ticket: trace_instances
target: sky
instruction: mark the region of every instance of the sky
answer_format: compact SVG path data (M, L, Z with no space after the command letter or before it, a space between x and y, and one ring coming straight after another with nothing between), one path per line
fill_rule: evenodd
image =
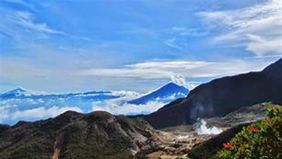
M163 0L157 1L147 0L16 0L0 0L0 91L4 91L18 87L41 91L56 92L64 92L94 90L130 90L144 92L158 87L170 81L180 81L191 89L200 84L219 77L252 71L257 71L282 57L282 0L246 0L242 1L226 0Z

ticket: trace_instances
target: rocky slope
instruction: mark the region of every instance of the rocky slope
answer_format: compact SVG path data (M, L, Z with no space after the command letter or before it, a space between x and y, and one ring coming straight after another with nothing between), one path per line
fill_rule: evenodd
M154 130L147 122L140 118L128 118L124 116L115 116L108 113L99 111L88 114L81 114L73 111L69 111L54 118L33 122L26 122L22 121L13 126L0 125L0 159L81 159L129 159L136 158L141 159L148 158L153 159L156 157L176 157L180 155L184 155L196 144L198 144L210 138L210 136L198 136L193 132L181 132Z
M8 125L4 125L0 124L0 133L3 131L7 130L7 129L11 127Z
M132 156L144 146L150 147L149 141L153 143L151 139L155 132L146 122L140 119L129 119L123 116L114 116L105 112L95 112L88 114L82 114L69 111L53 119L44 120L31 123L27 122L21 122L11 127L1 126L0 137L0 158L3 159L46 159L66 159L81 158L85 159L89 158L110 159L120 159L132 158Z
M188 154L194 159L201 159L216 153L216 152L222 148L222 144L229 141L232 138L240 131L241 131L243 127L255 122L257 122L265 118L267 113L266 108L267 103L262 103L264 104L259 104L248 107L243 107L222 117L217 117L204 119L207 123L207 128L210 129L215 126L223 131L223 132L217 135L211 134L197 134L198 130L197 123L193 125L185 125L170 127L163 129L161 134L165 134L166 140L162 143L161 148L157 149L150 153L147 153L147 158L152 159L156 159L165 158L174 159L184 157Z
M278 104L282 104L282 96L281 92L282 88L282 58L260 72L254 72L216 79L208 83L199 86L192 90L186 98L167 105L155 112L144 117L147 121L157 128L159 128L192 123L198 118L219 116L223 116L244 106L250 106L258 103L267 102L272 102Z
M237 125L214 137L194 147L188 154L188 156L194 159L203 159L207 158L220 159L248 158L282 158L281 146L282 124L282 110L281 106L275 106L271 104L266 104L266 114L265 118L259 121L255 121L250 123L245 123Z
M252 123L244 123L246 124L241 124L228 129L220 134L214 137L213 137L206 141L194 147L190 150L188 152L189 157L190 157L193 159L207 159L211 156L213 155L222 148L223 143L227 143L229 141L239 132L243 129L243 127L250 125Z

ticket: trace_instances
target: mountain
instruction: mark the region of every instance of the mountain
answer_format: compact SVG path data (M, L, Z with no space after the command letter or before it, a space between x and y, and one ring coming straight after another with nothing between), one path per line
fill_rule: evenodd
M76 98L74 97L86 98L90 97L95 98L110 98L119 97L118 95L114 95L113 92L109 91L93 91L85 92L79 93L81 92L75 93L64 93L56 94L48 93L37 91L28 90L21 88L17 88L0 94L0 99L17 98Z
M91 112L93 109L93 102L102 102L113 99L125 97L127 93L122 92L120 93L116 91L94 91L88 92L66 93L62 93L58 94L41 92L28 90L21 88L17 88L0 94L0 112L3 112L4 115L0 115L0 123L9 124L14 124L20 120L34 121L36 120L45 119L49 117L53 117L68 110L75 110L81 112Z
M134 104L145 104L151 101L158 101L165 102L169 102L176 99L184 97L188 95L189 91L188 89L182 86L176 84L172 82L169 83L154 91L140 97L139 98L128 101L127 103Z
M5 115L0 116L0 123L10 124L14 124L20 120L34 121L36 120L45 119L49 117L53 117L67 110L74 110L87 113L96 110L104 110L116 114L132 115L139 114L148 114L158 109L165 104L170 102L178 98L182 98L187 96L188 91L186 88L173 83L170 83L153 92L145 95L140 95L139 93L132 91L93 91L81 92L59 93L49 93L29 90L21 88L17 88L0 94L0 112L5 112ZM32 113L38 111L41 113Z
M8 125L4 125L0 124L0 134L3 130L4 131L10 128L10 126Z
M114 116L106 112L99 111L86 114L81 114L76 112L68 111L54 118L52 118L35 122L21 122L11 127L5 126L1 126L0 137L0 158L3 159L19 158L24 159L51 159L67 159L76 158L91 159L95 158L104 159L120 159L133 158L132 156L144 146L150 147L151 139L155 131L142 119L130 119L124 116Z
M12 97L23 96L28 94L28 91L22 88L17 88L12 90L11 90L1 94L0 95L1 98L8 98Z
M168 104L157 111L143 117L155 127L159 128L192 123L198 119L196 118L205 118L217 116L223 116L244 106L250 106L258 103L271 102L278 104L282 104L282 58L259 72L255 72L220 78L199 86L192 90L187 97L181 100Z

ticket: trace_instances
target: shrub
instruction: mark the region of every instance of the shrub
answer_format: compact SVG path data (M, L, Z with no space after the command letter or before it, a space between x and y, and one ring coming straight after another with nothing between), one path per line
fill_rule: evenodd
M213 158L220 159L277 159L282 158L282 106L274 106L268 102L267 107L267 117L261 121L244 128L241 132L236 135L230 142L223 145L224 148L216 154Z

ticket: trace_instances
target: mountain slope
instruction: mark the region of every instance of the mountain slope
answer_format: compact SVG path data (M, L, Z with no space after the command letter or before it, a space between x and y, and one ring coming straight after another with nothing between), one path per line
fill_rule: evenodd
M252 72L235 76L226 77L217 79L205 84L200 85L190 92L188 96L184 99L175 103L170 104L149 115L145 116L144 118L155 127L159 128L191 123L195 121L199 117L204 117L223 116L243 106L250 106L259 103L270 101L277 104L282 104L282 96L281 92L282 88L282 58L276 62L270 65L260 72Z
M88 114L83 114L69 111L53 119L38 121L33 123L21 122L11 127L4 127L0 132L0 159L9 159L13 158L30 159L30 158L37 159L59 159L83 158L116 159L122 159L131 158L143 145L148 145L147 141L152 135L153 130L144 120L138 119L129 119L123 116L114 116L106 112L95 112Z
M133 100L129 101L128 102L128 103L133 104L145 104L151 101L156 101L160 100L163 102L171 101L171 98L176 99L187 96L187 95L189 92L190 91L186 88L182 86L176 84L172 82L170 82L162 87L148 94Z
M262 158L262 156L265 158L281 158L282 154L281 149L282 121L282 107L277 105L274 106L268 103L264 105L266 105L266 118L259 121L248 123L241 124L233 127L214 137L196 146L190 151L188 156L194 159L212 158L217 159L222 159L245 158ZM229 148L224 146L229 145Z

